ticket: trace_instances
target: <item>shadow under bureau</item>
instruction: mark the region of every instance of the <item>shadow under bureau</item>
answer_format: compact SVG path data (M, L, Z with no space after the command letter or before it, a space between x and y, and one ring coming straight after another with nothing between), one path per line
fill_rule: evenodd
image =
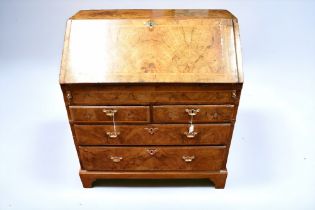
M219 10L89 10L79 12L68 20L61 66L60 82L72 132L81 167L80 176L84 187L91 187L95 179L198 179L205 178L211 180L216 188L224 188L227 175L226 165L242 87L243 82L238 25L237 20L229 11Z

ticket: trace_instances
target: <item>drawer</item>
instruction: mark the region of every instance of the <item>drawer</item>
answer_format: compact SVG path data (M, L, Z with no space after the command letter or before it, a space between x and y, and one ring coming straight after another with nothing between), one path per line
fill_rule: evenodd
M190 147L186 146L182 147L171 147L173 146L165 147L123 147L83 147L79 147L81 159L83 169L88 170L167 170L209 170L209 171L222 169L223 165L226 148L225 146L198 146Z
M150 116L149 107L145 106L71 106L69 107L71 119L76 122L94 122L113 123L113 114L114 116L115 122L132 123L146 123L150 121Z
M188 104L192 103L197 104L225 104L234 103L236 98L235 91L233 90L211 90L213 91L205 90L171 90L175 88L170 87L170 90L160 90L156 91L149 87L136 88L131 86L125 90L122 86L120 90L112 90L104 88L87 87L83 88L74 88L71 92L71 105L122 105L137 104L141 105L158 104Z
M221 124L196 124L193 135L189 135L188 130L188 125L183 124L181 125L176 124L162 125L158 124L138 125L117 125L116 130L118 134L117 137L110 137L110 134L113 130L113 126L109 125L74 125L74 129L76 136L79 145L212 145L218 145L227 144L231 130L231 124L227 123Z
M167 105L165 106L153 106L153 121L156 123L163 123L167 122L174 123L188 123L193 116L193 123L220 122L224 122L233 120L234 116L234 105Z

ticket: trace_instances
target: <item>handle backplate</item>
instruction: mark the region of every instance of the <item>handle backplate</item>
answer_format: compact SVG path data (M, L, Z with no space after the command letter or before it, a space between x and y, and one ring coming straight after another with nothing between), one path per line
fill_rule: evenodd
M114 162L120 162L123 158L124 157L118 156L111 156L110 159Z
M116 131L112 132L108 131L110 132L106 132L106 134L107 134L109 138L117 138L120 133L121 132L114 132Z
M195 156L182 156L182 159L186 162L193 162L191 161L195 159Z
M185 134L187 138L193 138L199 133L197 132L193 132L195 131L191 132L187 132L183 133Z
M108 116L113 117L117 111L116 109L103 109L103 112Z
M200 109L185 109L185 110L188 114L189 116L193 116L197 115L198 112L200 112Z

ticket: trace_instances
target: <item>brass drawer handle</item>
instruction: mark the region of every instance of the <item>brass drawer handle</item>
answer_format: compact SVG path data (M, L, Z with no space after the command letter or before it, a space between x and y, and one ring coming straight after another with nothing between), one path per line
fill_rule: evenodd
M118 156L111 156L110 159L114 162L120 162L123 158L124 157Z
M158 129L159 128L155 128L151 127L153 128L143 128L149 132L149 134L153 135Z
M112 109L103 109L103 112L108 116L113 117L114 115L117 111L118 110Z
M185 134L187 138L193 138L199 133L197 132L193 132L195 131L191 132L187 132L183 133Z
M182 156L182 159L186 162L193 162L191 161L195 159L195 156Z
M193 117L197 115L198 112L200 112L200 109L186 109L185 111L187 112L190 117L189 124L188 132L183 133L188 137L186 138L194 138L197 133L197 132L194 131Z
M105 133L110 137L108 138L117 138L120 133L121 132L117 132L116 130L115 115L115 113L118 111L115 109L103 109L103 111L106 115L107 116L112 117L113 129L113 130L111 133L110 131L108 132Z
M156 149L148 149L146 150L150 155L154 155L158 150Z
M115 132L117 131L111 132L110 131L105 133L107 134L109 138L117 138L120 133L121 132Z
M200 112L200 109L185 109L185 110L188 114L189 116L193 116L197 115L198 112Z

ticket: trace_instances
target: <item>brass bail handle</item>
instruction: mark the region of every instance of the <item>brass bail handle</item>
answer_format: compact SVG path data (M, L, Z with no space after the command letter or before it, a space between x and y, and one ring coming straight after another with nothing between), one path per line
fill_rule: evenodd
M199 109L186 109L185 111L187 112L190 117L188 132L183 133L185 134L187 138L194 138L196 136L197 132L194 131L193 117L201 110Z
M107 135L111 138L117 138L120 133L121 132L117 132L116 127L115 117L115 113L117 113L117 110L113 109L109 109L109 110L104 109L103 111L107 116L112 117L113 128L113 132L106 132Z

